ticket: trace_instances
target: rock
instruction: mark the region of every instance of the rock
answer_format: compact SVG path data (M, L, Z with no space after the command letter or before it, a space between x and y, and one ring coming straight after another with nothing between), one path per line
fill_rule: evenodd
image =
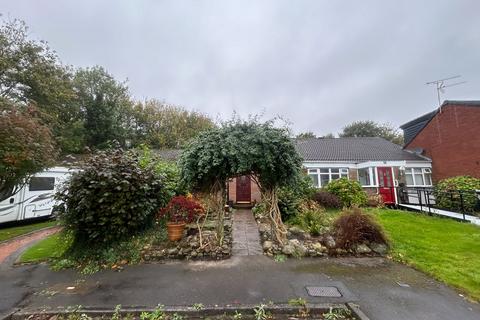
M295 246L290 244L288 244L284 246L283 245L282 252L283 253L287 255L292 255L295 251Z
M297 239L292 239L288 241L289 244L294 246L297 247L295 246L300 246L300 241Z
M263 244L263 250L267 251L273 247L273 242L271 241L265 241Z
M372 250L365 244L357 244L355 247L355 252L359 254L366 254L371 252Z
M310 234L297 226L293 226L288 229L289 235L302 240L309 239L311 238Z
M322 254L328 251L328 249L320 243L316 242L311 245L312 249L318 254Z
M371 243L370 245L370 249L376 253L381 255L385 255L386 254L388 250L388 246L384 244L378 243Z
M168 249L167 253L169 254L167 255L176 255L178 252L177 248L170 248L172 249Z
M265 224L259 224L258 229L259 227L259 232L262 233L270 231L270 226Z
M324 240L327 247L330 248L335 248L336 244L336 243L334 239L331 235L327 235L329 236L326 236Z

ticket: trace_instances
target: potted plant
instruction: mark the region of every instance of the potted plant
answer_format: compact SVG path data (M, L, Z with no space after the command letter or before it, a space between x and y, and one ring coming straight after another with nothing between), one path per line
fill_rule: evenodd
M186 224L195 221L196 217L204 213L203 207L191 197L177 196L172 198L165 208L162 208L159 213L159 217L167 219L167 230L169 241L179 241L183 236L184 229Z

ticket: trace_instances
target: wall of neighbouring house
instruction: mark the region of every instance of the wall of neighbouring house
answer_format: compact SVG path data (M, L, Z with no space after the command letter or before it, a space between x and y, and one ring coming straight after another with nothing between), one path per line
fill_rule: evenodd
M480 107L476 106L454 105L447 105L428 123L406 147L406 149L420 148L424 149L424 155L432 159L432 177L435 183L445 178L461 175L468 175L480 178Z

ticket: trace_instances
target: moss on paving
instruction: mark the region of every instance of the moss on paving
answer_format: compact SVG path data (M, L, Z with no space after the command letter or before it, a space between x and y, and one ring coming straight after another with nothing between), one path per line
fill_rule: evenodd
M56 258L61 256L69 246L69 242L64 239L60 233L56 233L45 238L26 250L20 257L20 262L38 262L47 260L52 258Z
M408 264L446 283L459 289L475 300L480 301L480 227L475 225L456 221L448 218L432 217L422 214L390 209L373 209L372 212L377 216L379 221L384 227L391 241L392 249L391 254L394 260Z
M28 233L33 231L52 226L56 225L58 223L55 221L46 221L44 222L36 223L19 226L4 228L0 229L0 242L3 241Z

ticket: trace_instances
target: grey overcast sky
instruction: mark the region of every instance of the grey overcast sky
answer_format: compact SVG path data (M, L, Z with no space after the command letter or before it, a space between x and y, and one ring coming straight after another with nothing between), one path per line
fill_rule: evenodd
M312 131L319 135L340 131L344 125L355 120L372 120L391 123L397 126L435 108L437 101L435 90L424 82L459 74L466 84L447 89L443 99L480 99L480 0L422 1L332 1L277 1L202 1L198 0L188 1L97 1L6 1L2 0L0 10L6 19L19 18L29 24L32 37L48 41L64 63L80 67L102 65L119 80L127 79L132 94L136 99L155 98L204 112L213 117L230 118L234 109L241 115L264 113L267 118L280 114L291 121L295 132Z

